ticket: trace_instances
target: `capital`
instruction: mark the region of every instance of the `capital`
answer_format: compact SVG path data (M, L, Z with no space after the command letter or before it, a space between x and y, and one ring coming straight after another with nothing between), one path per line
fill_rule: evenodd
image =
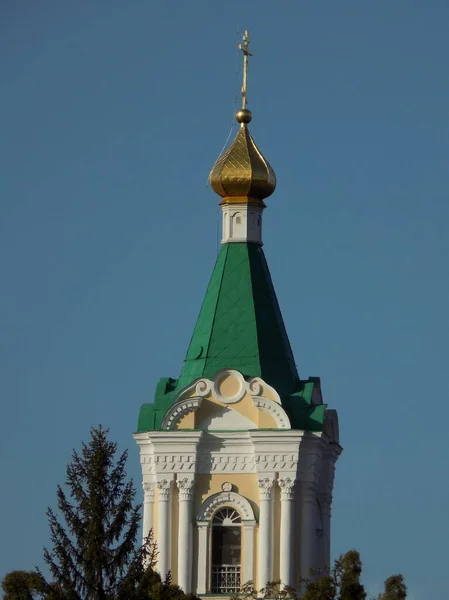
M289 500L293 499L294 493L295 480L289 477L285 477L278 480L278 484L280 488L281 492L281 500Z
M195 483L193 478L188 478L186 477L177 481L177 484L179 492L179 497L180 501L190 501L193 499L194 483Z
M144 482L143 484L144 496L144 501L146 502L150 502L154 501L155 488L155 484L152 482Z
M170 494L173 481L171 480L163 479L159 481L156 483L159 493L159 500L162 501L168 501Z
M272 493L275 479L270 477L266 477L258 479L258 486L260 491L260 495L261 499L268 500L272 499Z

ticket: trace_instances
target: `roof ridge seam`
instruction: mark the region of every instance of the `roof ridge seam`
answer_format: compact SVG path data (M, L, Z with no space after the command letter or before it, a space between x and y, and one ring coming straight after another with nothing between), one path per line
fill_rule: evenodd
M257 317L255 304L254 299L255 301L254 290L253 277L254 277L251 252L247 244L248 260L250 267L250 274L251 290L254 307L254 311L256 322L255 330L256 332L256 345L258 352L258 357L259 364L261 358L259 340L259 334ZM261 247L257 246L255 251L258 253Z
M215 325L216 318L220 296L224 278L224 274L226 265L227 257L228 259L229 244L224 244L225 248L225 256L223 260L223 266L220 278L220 281L216 298L217 298L215 305L212 321L211 325L210 334L208 338L207 348L205 348L205 352L204 357L205 361L204 368L207 362L209 349L211 342Z

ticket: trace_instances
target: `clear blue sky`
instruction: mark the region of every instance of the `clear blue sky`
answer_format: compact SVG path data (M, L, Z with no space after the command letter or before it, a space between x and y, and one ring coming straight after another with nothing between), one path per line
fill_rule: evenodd
M253 112L252 134L276 170L279 185L265 212L265 250L301 375L321 375L326 402L339 411L344 452L338 464L333 515L333 555L356 547L364 560L364 583L373 594L391 573L404 572L414 600L446 599L448 584L449 493L447 432L448 410L449 100L449 4L444 0L241 1L79 0L75 2L2 0L0 8L0 153L1 165L0 194L1 352L0 375L1 418L0 573L42 565L42 546L49 542L45 507L55 504L55 485L64 480L66 463L93 423L108 426L122 449L130 449L129 470L140 490L140 467L133 437L140 403L151 400L158 377L178 375L215 259L217 247L217 197L206 185L208 172L227 138L239 83L236 77L236 35L249 28L254 52L249 79L249 107Z

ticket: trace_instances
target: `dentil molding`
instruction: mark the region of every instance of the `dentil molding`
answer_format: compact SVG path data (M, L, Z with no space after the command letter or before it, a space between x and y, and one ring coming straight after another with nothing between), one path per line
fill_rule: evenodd
M244 497L234 492L219 492L205 499L198 512L196 521L199 523L209 522L216 509L222 505L230 505L235 507L240 513L244 521L251 521L254 525L256 522L254 512L248 500Z

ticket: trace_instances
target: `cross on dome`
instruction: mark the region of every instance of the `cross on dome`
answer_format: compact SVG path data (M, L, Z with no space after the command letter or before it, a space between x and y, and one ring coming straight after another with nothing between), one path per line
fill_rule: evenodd
M246 109L247 99L247 86L248 64L248 56L253 56L249 49L249 35L246 29L243 36L243 43L238 46L243 53L244 57L243 70L243 82L241 90L242 98L242 110Z
M273 169L256 145L247 127L252 119L251 111L247 109L248 58L252 53L249 48L249 33L245 30L242 42L238 47L243 53L243 81L241 89L242 99L241 107L236 114L236 119L240 124L240 129L232 143L218 159L211 170L209 177L209 182L213 190L223 198L222 205L237 204L254 204L264 208L263 200L274 192L276 185L276 179ZM259 215L255 215L255 227L251 240L261 244ZM239 234L232 237L237 241L245 241L249 239L247 234ZM223 240L230 241L230 236L224 233Z

